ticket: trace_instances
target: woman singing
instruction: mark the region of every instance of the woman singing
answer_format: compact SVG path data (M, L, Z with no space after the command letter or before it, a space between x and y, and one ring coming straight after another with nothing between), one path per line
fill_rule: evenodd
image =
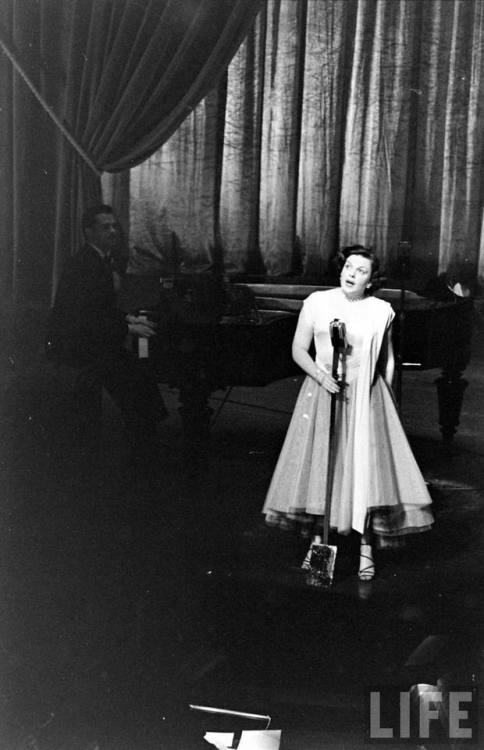
M394 370L391 330L394 313L390 304L373 296L376 287L379 262L374 252L356 244L339 252L340 288L312 293L303 303L292 347L293 358L306 374L263 508L267 523L287 528L301 522L305 535L320 534L325 512L331 394L337 394L334 439L334 463L330 527L342 535L355 531L361 535L360 558L358 574L361 580L371 580L375 573L372 545L375 536L383 547L400 535L428 530L433 522L428 490L408 443L396 409L391 388ZM331 375L333 352L330 336L330 324L335 318L345 323L347 343L339 356L337 381ZM316 355L314 360L309 351L313 341Z

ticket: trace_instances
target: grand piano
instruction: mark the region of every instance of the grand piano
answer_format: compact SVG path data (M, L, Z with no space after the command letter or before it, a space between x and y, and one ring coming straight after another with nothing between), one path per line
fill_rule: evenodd
M291 355L291 344L302 302L313 291L332 288L325 286L261 283L227 283L211 276L187 275L165 281L150 277L127 277L121 299L126 310L145 309L158 323L159 337L149 352L160 381L178 389L181 413L187 434L200 436L209 429L211 416L207 401L214 391L235 386L263 386L280 379L301 374ZM410 290L384 287L376 295L391 303L396 313L393 334L397 368L396 384L397 400L401 398L402 373L406 370L441 370L436 380L439 422L444 441L451 441L458 425L466 381L462 376L469 361L473 310L472 299L457 296L448 290L438 298L425 296Z

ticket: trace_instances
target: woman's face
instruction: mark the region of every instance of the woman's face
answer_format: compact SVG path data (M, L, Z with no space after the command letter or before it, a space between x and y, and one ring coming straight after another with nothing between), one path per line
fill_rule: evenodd
M372 264L371 260L361 255L353 254L348 257L342 270L340 276L341 287L346 296L353 298L362 297L371 286Z

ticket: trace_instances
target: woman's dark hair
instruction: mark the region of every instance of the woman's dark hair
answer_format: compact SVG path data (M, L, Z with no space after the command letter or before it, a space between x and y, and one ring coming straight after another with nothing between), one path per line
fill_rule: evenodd
M340 274L347 260L350 256L357 255L368 259L371 263L371 286L367 293L371 294L381 287L382 278L380 274L380 262L376 254L372 248L367 248L362 245L356 244L342 248L336 255L335 260L338 274Z

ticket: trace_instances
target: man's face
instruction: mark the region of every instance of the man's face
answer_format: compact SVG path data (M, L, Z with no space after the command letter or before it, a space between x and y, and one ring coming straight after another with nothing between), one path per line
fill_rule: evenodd
M86 236L89 242L96 246L104 253L108 253L115 248L118 240L118 231L116 219L113 214L103 213L96 216L95 222L91 228L86 229Z

